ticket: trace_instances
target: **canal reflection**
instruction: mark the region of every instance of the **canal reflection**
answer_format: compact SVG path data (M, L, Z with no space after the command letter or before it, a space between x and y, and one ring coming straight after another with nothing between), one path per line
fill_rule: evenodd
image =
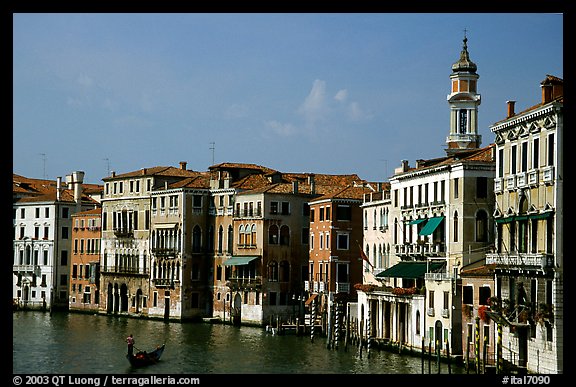
M400 355L385 351L372 350L370 358L365 352L360 356L357 346L349 346L346 351L342 344L338 350L327 350L325 338L319 337L312 342L309 337L298 337L294 335L273 335L258 327L237 327L220 324L167 322L152 320L74 313L60 313L26 312L13 312L13 372L21 374L121 374L133 373L174 374L289 374L297 373L314 374L422 374L423 360L417 356ZM131 332L134 336L136 349L148 350L166 342L166 349L159 363L149 367L132 369L126 357L126 338ZM423 373L437 373L438 369L435 360L430 363L426 359ZM450 372L454 374L466 372L453 363ZM448 373L448 367L445 363L440 366L440 373Z

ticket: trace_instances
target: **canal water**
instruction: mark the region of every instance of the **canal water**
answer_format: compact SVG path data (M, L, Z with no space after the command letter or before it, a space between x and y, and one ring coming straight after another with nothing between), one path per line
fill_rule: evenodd
M325 337L316 337L313 342L309 336L297 336L293 334L273 335L258 327L238 327L222 324L169 322L120 317L73 313L49 313L33 311L21 311L13 313L13 373L20 374L258 374L422 374L422 360L420 356L401 355L386 351L372 350L369 359L365 350L360 357L357 346L350 345L346 351L342 343L338 349L327 349ZM131 333L135 336L135 349L150 350L165 342L166 347L160 362L149 367L133 369L125 357L127 349L125 339ZM424 373L438 373L436 362L425 360ZM452 363L449 373L458 374L466 373L462 368ZM449 372L447 363L441 363L440 373L445 374Z

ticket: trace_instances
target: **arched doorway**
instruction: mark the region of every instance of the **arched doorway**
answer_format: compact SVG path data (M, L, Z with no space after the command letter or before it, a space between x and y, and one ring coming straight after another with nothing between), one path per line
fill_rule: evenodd
M127 286L126 284L122 284L120 288L120 311L123 312L127 312L128 310L128 293Z
M106 312L109 314L113 312L114 298L114 289L112 284L110 283L109 282L107 289L107 299Z
M437 320L435 324L435 348L439 350L443 349L443 342L442 333L443 335L442 322L438 320Z
M242 300L240 294L241 293L236 293L233 300L233 307L231 311L233 325L240 325L241 323L241 310Z

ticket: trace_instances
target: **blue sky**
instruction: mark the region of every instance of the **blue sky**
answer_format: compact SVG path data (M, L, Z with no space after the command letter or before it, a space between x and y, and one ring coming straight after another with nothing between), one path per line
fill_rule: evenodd
M443 156L449 129L449 95L451 66L459 57L466 28L470 58L477 64L482 102L479 108L479 129L484 146L494 141L488 126L506 117L506 100L516 100L516 112L541 102L540 82L549 74L563 78L563 15L551 13L244 13L190 14L151 13L17 13L13 15L13 172L29 177L54 179L77 170L84 170L86 183L99 183L112 170L119 174L157 165L174 165L187 160L188 169L204 171L214 162L255 163L285 172L306 172L340 174L356 173L363 179L386 182L402 159L413 161Z

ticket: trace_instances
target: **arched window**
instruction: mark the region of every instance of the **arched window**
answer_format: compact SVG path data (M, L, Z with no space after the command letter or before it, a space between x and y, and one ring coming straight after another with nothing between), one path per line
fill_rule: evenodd
M230 225L228 226L227 245L227 252L230 254L234 253L233 252L233 229L232 225Z
M254 247L257 245L257 237L256 232L257 232L256 228L256 224L252 224L251 229L251 242Z
M278 227L277 225L271 225L269 228L268 239L268 243L271 244L278 244L278 238L279 234Z
M220 225L218 233L218 253L221 254L222 254L223 250L223 229L222 225Z
M282 225L280 229L280 244L282 245L286 245L286 246L290 244L290 231L288 226L286 225Z
M244 225L240 225L239 228L239 242L238 240L239 246L244 247L245 243L245 236L244 229Z
M458 242L459 236L458 232L459 226L459 222L458 213L456 210L454 214L453 234L454 235L453 240L454 242Z
M420 311L418 310L417 309L416 316L416 334L419 335L420 333L420 319L421 319L420 315Z
M376 229L377 225L377 213L376 209L374 209L373 216L373 229Z
M488 217L486 211L481 210L476 213L476 242L487 242L488 238Z
M245 229L246 241L246 246L250 246L253 244L252 239L251 229L249 224L247 224L246 223L244 231Z
M192 252L195 253L199 253L201 248L201 243L200 243L202 236L202 231L200 230L200 226L196 225L192 231Z
M268 265L268 281L273 282L277 282L278 280L278 263L275 261L271 261Z

